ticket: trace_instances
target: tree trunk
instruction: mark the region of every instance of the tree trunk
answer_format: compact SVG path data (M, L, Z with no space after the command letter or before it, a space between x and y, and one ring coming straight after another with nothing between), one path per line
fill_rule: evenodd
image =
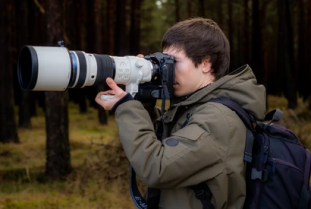
M206 1L202 0L199 0L199 16L201 17L205 17L205 6L204 2Z
M250 64L249 47L249 36L250 32L249 27L249 17L250 19L249 13L249 9L248 4L249 0L244 0L244 18L243 25L244 23L243 30L244 33L243 38L243 42L242 40L243 46L243 51L242 53L244 58L244 62L248 64Z
M140 9L141 1L139 0L132 0L131 9L131 21L130 40L130 54L132 55L136 55L139 53L140 41Z
M279 25L279 48L278 67L282 82L283 90L284 94L288 101L288 108L294 109L297 105L297 98L296 94L294 64L293 47L293 43L292 30L290 21L289 0L278 0L278 13L279 19L278 17Z
M236 65L235 60L235 54L237 53L234 53L235 48L234 43L234 38L233 40L234 35L234 31L233 24L234 24L232 20L233 18L233 14L232 1L228 1L228 34L228 40L230 44L230 65L229 69L230 71L234 70L234 66Z
M179 0L175 0L175 21L178 22L181 20L180 15L179 9L180 11L179 7L180 9L179 5L180 6L179 4Z
M92 4L88 4L88 9L87 14L89 21L88 28L87 38L89 43L90 43L90 46L89 50L95 53L99 54L103 54L104 50L102 25L103 23L102 16L103 7L102 9L102 4L100 0L93 0ZM101 107L100 105L96 104L96 106L98 110L98 118L99 122L103 125L107 125L108 121L106 110ZM102 81L102 83L95 87L88 88L88 90L97 92L106 90L105 89L105 81Z
M116 24L115 43L115 54L118 56L123 56L128 55L127 43L126 39L127 41L126 33L127 35L126 24L126 19L125 12L126 14L125 8L126 4L126 0L120 0L116 1Z
M263 84L264 84L264 62L263 58L262 37L262 21L260 9L259 0L253 0L253 15L252 36L252 67L256 76L258 83Z
M311 1L308 1L307 8L308 8L307 17L307 37L310 37L308 38L307 39L306 46L310 46L311 44L311 11ZM311 65L311 58L310 60L311 54L311 48L309 47L307 47L306 57L308 58L304 67L305 69L309 69ZM308 107L310 111L311 109L311 92L309 92L309 94L306 100L307 100L309 104ZM311 75L309 78L309 82L311 79ZM307 72L309 72L308 75L310 75L310 70ZM308 88L310 89L309 86ZM309 83L310 85L310 82Z
M305 9L307 5L305 4L304 0L299 0L298 4L299 8L299 13L298 11L299 16L298 21L298 46L297 73L298 78L297 87L301 96L305 102L309 97L311 93L311 91L309 87L310 85L311 79L311 75L310 71L308 67L308 60L310 60L310 56L308 56L308 51L310 51L309 47L308 47L310 43L310 37L308 33L308 32L310 25L309 23L309 27L307 27L306 14Z
M106 27L106 37L104 41L105 45L104 53L111 55L114 55L114 35L115 23L114 25L115 18L114 20L115 14L115 5L113 0L107 0L106 13L105 19Z
M15 6L14 1L6 0L2 0L0 4L0 50L1 48L0 57L0 120L0 142L5 143L12 143L10 142L18 143L19 141L17 131L15 118L14 103L13 80L13 72L12 57L13 40L14 34L13 34L15 19Z
M187 8L188 18L192 18L193 16L193 11L192 0L187 0Z
M45 92L45 100L46 108L45 112L46 118L46 129L47 139L46 148L47 152L46 171L47 175L53 178L59 178L63 177L71 171L70 154L69 138L68 125L68 96L67 91L63 92ZM47 45L55 45L58 40L63 40L63 36L62 32L63 28L62 17L62 0L46 0L46 18L47 22L46 26L47 34Z
M224 27L223 22L224 24L223 17L223 4L222 0L218 0L217 3L217 14L218 14L217 16L218 20L218 24L220 27L220 28L224 29Z
M21 15L17 20L17 31L22 31L22 33L18 33L17 36L17 48L20 49L25 45L29 44L28 19L29 14L28 9L28 3L25 1L15 1L17 2L16 7L17 14ZM30 100L31 99L30 94L32 94L32 92L28 91L24 91L19 88L18 89L19 93L20 91L19 113L19 127L27 128L31 128L31 107L30 105L32 104Z

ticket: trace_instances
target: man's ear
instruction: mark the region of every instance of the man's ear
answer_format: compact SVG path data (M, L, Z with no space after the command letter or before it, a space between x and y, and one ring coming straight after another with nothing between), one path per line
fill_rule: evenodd
M200 65L201 65L201 69L203 73L211 73L212 71L212 63L210 62L210 58L209 56L205 58Z

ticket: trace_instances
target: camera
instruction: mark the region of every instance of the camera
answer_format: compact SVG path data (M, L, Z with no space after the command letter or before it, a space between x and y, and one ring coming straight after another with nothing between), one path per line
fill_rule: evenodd
M134 56L126 56L122 57L106 55L86 53L83 51L70 51L64 46L57 47L31 46L27 45L20 50L18 61L18 79L20 86L23 90L40 91L62 91L68 88L82 88L86 86L93 86L105 82L106 78L111 77L116 83L125 85L125 91L134 96L138 93L140 98L170 99L173 95L174 73L174 58L167 54L159 52L154 53L141 58Z

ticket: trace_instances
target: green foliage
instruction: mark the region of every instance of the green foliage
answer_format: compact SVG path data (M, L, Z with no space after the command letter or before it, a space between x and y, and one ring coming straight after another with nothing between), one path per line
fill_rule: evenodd
M157 0L150 0L146 1L143 1L141 7L141 37L140 48L142 54L150 54L158 51L162 51L161 47L161 43L162 37L165 32L175 21L174 12L175 6L169 1L166 3L162 3L160 7L156 4Z

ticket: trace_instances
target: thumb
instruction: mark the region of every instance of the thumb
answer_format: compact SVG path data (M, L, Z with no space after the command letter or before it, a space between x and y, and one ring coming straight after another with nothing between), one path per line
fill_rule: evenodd
M117 85L113 79L109 77L106 79L106 81L107 85L113 90L114 90L116 95L122 91L124 91L118 86Z

